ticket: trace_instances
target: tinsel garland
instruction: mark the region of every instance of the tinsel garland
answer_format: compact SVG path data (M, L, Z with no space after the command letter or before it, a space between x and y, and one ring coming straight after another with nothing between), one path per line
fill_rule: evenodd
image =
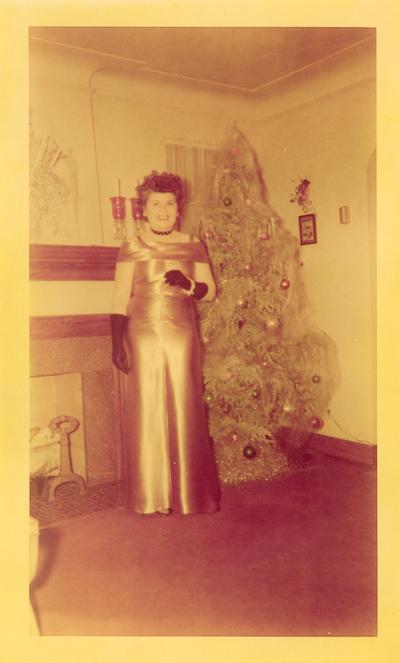
M199 308L201 332L205 350L204 358L205 399L208 410L210 432L213 439L221 480L230 483L258 479L270 479L289 470L287 459L291 449L302 444L312 432L322 428L325 410L337 383L338 372L335 348L328 335L310 325L307 300L301 273L298 240L284 228L283 222L263 198L265 189L257 160L244 135L236 127L218 154L210 196L200 215L199 232L207 246L217 286L217 297L212 304L201 304Z

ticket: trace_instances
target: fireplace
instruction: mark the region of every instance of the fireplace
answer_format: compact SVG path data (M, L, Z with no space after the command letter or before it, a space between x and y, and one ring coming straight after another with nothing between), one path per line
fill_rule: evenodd
M111 362L111 343L107 316L90 315L86 316L52 316L31 319L30 371L31 375L31 426L47 426L51 418L60 415L72 415L80 421L81 426L71 437L71 452L74 471L82 475L88 485L111 482L122 477L119 420L119 395L118 378Z

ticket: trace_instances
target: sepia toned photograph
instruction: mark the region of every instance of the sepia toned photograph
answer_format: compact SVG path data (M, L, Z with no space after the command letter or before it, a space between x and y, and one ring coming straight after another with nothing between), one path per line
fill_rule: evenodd
M29 31L29 292L30 322L29 415L30 633L37 636L227 636L338 638L377 637L376 462L377 455L376 296L376 29L372 27L141 27L30 26Z

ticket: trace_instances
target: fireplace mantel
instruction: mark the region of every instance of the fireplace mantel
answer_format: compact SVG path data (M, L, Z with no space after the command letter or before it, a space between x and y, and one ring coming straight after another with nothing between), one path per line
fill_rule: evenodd
M115 264L117 259L119 248L115 247L96 246L32 244L30 248L30 280L49 281L73 281L98 280L109 281L114 279Z

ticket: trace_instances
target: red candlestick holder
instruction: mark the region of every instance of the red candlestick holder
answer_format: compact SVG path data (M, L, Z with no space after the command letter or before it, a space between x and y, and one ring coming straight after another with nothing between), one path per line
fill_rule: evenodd
M126 227L125 218L126 214L125 203L126 198L122 196L115 196L110 198L112 207L112 213L114 221L114 227L115 231L114 235L116 239L126 239L127 235L127 231Z
M133 220L138 221L143 220L142 210L139 204L139 199L137 198L130 198L132 216Z

